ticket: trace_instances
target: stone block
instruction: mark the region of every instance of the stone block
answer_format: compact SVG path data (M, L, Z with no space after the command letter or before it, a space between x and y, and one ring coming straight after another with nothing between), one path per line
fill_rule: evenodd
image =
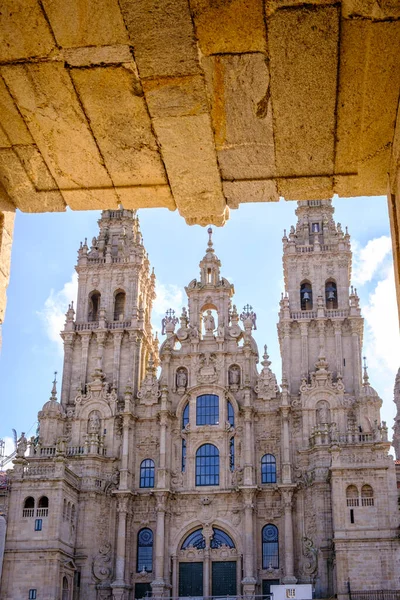
M285 178L278 179L278 185L279 195L285 198L285 200L319 200L322 198L331 198L333 195L333 177L325 177L320 177Z
M27 123L38 147L47 165L59 187L67 189L81 187L109 187L111 182L91 132L68 73L60 63L41 63L22 66L3 67L1 71L7 85L18 102L19 109Z
M209 115L196 115L174 118L154 119L154 128L161 145L163 157L175 202L181 215L191 224L206 225L211 222L222 225L226 217L226 203L223 195L217 162Z
M4 130L0 124L0 148L10 148L11 146L10 142Z
M59 191L49 191L37 192L21 163L18 157L12 149L2 149L0 152L0 181L7 193L9 197L16 207L25 212L65 211L65 204Z
M196 33L201 51L205 55L232 53L266 52L266 43L263 4L262 0L233 0L229 2L215 2L211 0L191 0L190 4L196 27Z
M73 210L99 210L114 209L118 207L118 198L114 188L93 189L91 190L86 189L74 190L63 190L62 195L67 205Z
M32 137L12 98L9 93L2 78L0 76L0 119L1 125L11 144L29 144L33 143Z
M322 6L317 9L303 7L297 9L277 11L268 19L268 40L270 56L271 93L274 116L274 131L277 174L281 176L324 175L333 173L335 117L339 26L339 8L335 6Z
M223 182L223 189L229 208L235 209L239 208L239 204L251 202L262 202L279 201L279 196L277 190L276 182L273 180L266 180L264 181L243 181Z
M151 123L136 70L133 64L117 67L82 69L71 69L71 75L78 94L91 125L92 131L114 185L119 186L127 186L137 184L165 184L166 180L164 169L151 127Z
M176 77L145 80L142 82L147 104L152 118L163 117L189 116L208 112L208 102L203 78L199 75L190 75L183 77Z
M66 47L93 46L123 44L127 42L127 34L117 0L71 0L67 2L60 0L43 0L43 6L50 21L53 32L59 45Z
M211 113L218 157L222 178L226 179L257 178L267 178L275 175L275 158L273 132L272 108L270 98L270 81L266 56L260 53L253 54L205 58L202 62L205 71L207 85L211 102Z
M346 19L353 19L353 20L362 18L364 19L379 20L400 18L400 6L397 0L386 0L382 2L377 2L374 0L342 0L342 17Z
M57 186L43 158L38 149L35 145L22 146L18 145L13 148L19 158L28 176L37 190L40 191L58 190Z
M129 63L132 59L131 48L127 45L123 45L119 45L87 47L71 48L62 49L60 52L60 57L68 66L75 67L86 67L100 65Z
M140 186L132 187L116 188L117 195L124 208L129 209L165 207L171 210L176 210L176 205L171 193L169 186L167 184L163 186Z
M120 5L131 43L134 47L135 57L142 78L180 76L199 73L198 57L193 25L187 0L161 0L156 3L149 4L148 0L137 0L133 3L129 0L120 0Z
M2 0L0 16L0 38L2 42L0 46L0 62L6 62L31 57L39 57L46 56L56 45L50 29L42 10L40 4L37 0Z

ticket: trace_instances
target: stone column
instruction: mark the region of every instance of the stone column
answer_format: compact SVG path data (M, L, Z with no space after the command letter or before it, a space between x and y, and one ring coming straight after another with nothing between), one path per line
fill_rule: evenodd
M282 349L283 349L282 356L282 378L285 377L290 380L291 365L290 364L290 333L291 329L290 322L283 322L282 325L283 334L283 338Z
M341 329L342 321L334 320L333 322L335 337L336 366L337 374L343 374L343 363L342 348Z
M244 407L244 422L245 428L244 435L245 433L244 442L244 485L253 485L253 472L252 449L252 409L249 407Z
M319 343L319 351L318 356L322 356L326 357L325 338L325 321L323 320L318 320Z
M358 322L357 323L351 322L352 334L352 345L353 353L354 367L353 371L354 375L353 379L354 385L354 390L355 394L359 394L361 383L361 362L360 339L359 335L360 331L360 326Z
M210 556L210 550L208 542L204 550L203 559L203 597L207 597L211 595L210 584L210 561L211 563Z
M284 568L285 575L282 580L283 583L288 584L292 584L298 582L294 574L294 550L293 531L292 502L294 487L279 488L281 493L284 505L284 529L285 551L285 570Z
M117 494L118 494L117 501L118 525L117 534L115 566L115 579L111 586L113 590L113 597L117 600L128 600L128 591L132 588L125 581L126 544L127 522L127 518L130 506L130 493Z
M244 508L244 577L242 581L243 589L243 596L253 596L255 592L256 579L254 575L255 570L254 565L254 528L253 524L254 502L254 495L255 491L254 487L249 489L242 489Z
M177 599L179 590L178 589L178 559L176 555L172 555L172 597Z
M106 340L107 335L107 331L97 331L96 334L97 347L98 359L98 366L102 371L103 369L103 364L104 348Z
M61 399L61 403L64 407L68 404L70 397L70 392L72 371L73 351L73 344L75 333L64 333L62 334L64 345L64 356L63 371L62 382Z
M165 535L165 517L168 494L164 492L155 492L156 498L156 525L155 548L155 578L151 584L153 597L161 597L165 595L166 586L164 576Z
M114 350L114 354L113 377L113 382L117 391L118 391L119 387L119 381L120 363L121 347L123 335L123 332L119 331L113 332Z
M81 357L81 388L85 393L87 373L88 357L88 352L91 333L90 331L86 331L81 333L82 350Z
M305 376L307 377L309 370L308 344L308 327L309 321L304 322L300 322L301 342L301 377Z
M282 426L282 481L284 484L291 483L291 472L290 449L289 422L289 416L290 408L287 406L281 406Z

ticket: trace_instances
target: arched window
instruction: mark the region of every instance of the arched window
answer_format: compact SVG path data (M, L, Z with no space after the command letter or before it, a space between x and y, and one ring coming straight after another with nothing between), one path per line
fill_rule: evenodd
M219 396L212 394L206 394L197 397L196 406L196 425L215 425L219 423Z
M279 543L278 530L276 526L271 524L263 526L262 533L262 569L279 568Z
M329 309L337 309L338 307L337 286L335 281L331 280L327 280L325 284L325 293L326 307Z
M34 516L35 502L34 498L30 496L25 499L22 514L23 517L32 517Z
M69 586L67 577L64 576L63 578L62 585L62 600L69 600Z
M92 291L89 297L88 314L88 320L89 322L93 322L97 321L99 317L99 313L101 294L97 291Z
M361 491L361 505L364 506L373 506L374 504L374 494L373 489L370 485L366 484L362 486Z
M276 483L276 461L275 457L271 454L267 454L262 457L261 462L261 483Z
M235 452L234 437L231 437L230 439L229 452L229 462L230 470L233 471L234 471L235 465Z
M312 293L312 287L310 283L308 282L303 282L300 287L300 296L301 310L311 310L313 306Z
M218 528L213 527L213 535L210 541L210 547L214 549L219 548L222 546L226 546L230 548L235 548L235 545L231 537L226 533Z
M154 487L155 471L154 461L151 459L146 459L141 462L140 468L140 488L150 488Z
M181 468L182 472L185 472L186 468L186 464L187 446L186 439L182 439L182 464Z
M219 451L213 444L204 444L196 451L196 486L219 485Z
M49 501L47 496L42 496L39 500L37 509L36 514L37 517L47 517L48 515L49 505Z
M138 532L137 553L137 572L152 572L153 568L153 533L151 529L147 528L143 528Z
M187 403L183 411L182 416L182 429L184 429L189 423L189 403Z
M125 302L126 296L125 292L121 291L120 291L115 295L114 304L114 321L123 320L124 316L125 308Z
M205 539L202 532L202 529L198 529L193 532L187 536L182 545L181 548L183 550L187 548L192 547L199 549L205 549Z
M231 426L234 427L235 423L235 419L234 410L232 405L230 401L228 399L227 403L227 407L228 421Z
M358 488L354 485L349 485L346 490L346 494L347 506L350 507L355 507L359 506L359 497Z

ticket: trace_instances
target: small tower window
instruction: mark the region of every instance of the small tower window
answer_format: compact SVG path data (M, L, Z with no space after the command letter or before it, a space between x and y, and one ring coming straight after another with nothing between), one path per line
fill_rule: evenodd
M36 517L46 517L48 516L49 506L49 501L47 496L43 496L39 499L37 511Z
M303 282L300 287L300 294L301 310L311 310L313 306L312 293L312 287L310 283L308 282Z
M42 519L35 519L35 525L34 530L37 531L42 531Z
M320 229L320 224L318 222L314 222L313 224L312 222L312 233L319 233Z
M90 294L89 298L88 315L88 321L90 322L94 322L98 320L99 316L99 312L101 295L100 292L95 291Z
M25 517L33 517L34 515L35 501L33 497L28 497L25 499L24 506L22 516Z
M69 586L67 577L64 576L63 578L62 587L62 600L69 600Z
M122 320L124 319L125 305L126 294L122 291L119 291L121 292L116 293L114 303L114 321Z
M211 284L212 282L212 272L211 268L208 268L207 271L207 283Z
M29 592L28 599L31 600L36 600L37 596L37 589L30 589Z
M359 505L359 499L358 488L354 485L349 485L346 490L346 498L347 506L350 507L358 507Z
M328 280L325 285L325 291L326 307L329 309L336 309L338 306L337 290L337 286L335 282L332 280Z
M366 484L362 486L361 491L361 505L364 506L373 506L374 504L374 496L373 489L370 485Z

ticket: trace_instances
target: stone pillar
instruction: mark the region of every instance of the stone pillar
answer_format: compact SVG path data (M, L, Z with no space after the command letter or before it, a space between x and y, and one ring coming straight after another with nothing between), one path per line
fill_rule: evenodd
M62 334L64 345L64 356L63 371L62 382L61 399L61 403L64 407L68 404L70 397L70 391L72 371L73 351L73 344L75 333L64 333Z
M291 329L290 322L283 322L282 325L283 334L282 355L282 378L286 377L289 382L290 380L291 367L290 362L290 331Z
M285 574L282 580L283 584L292 584L298 582L294 574L294 545L293 534L292 501L294 488L292 485L291 487L281 488L280 489L284 505L284 529L285 551L285 566L284 570Z
M255 491L254 487L249 489L242 489L244 508L244 563L243 567L244 573L244 577L242 581L243 589L243 597L253 596L255 592L256 579L254 575L255 571L254 560L254 528L253 524L254 506L254 495Z
M165 595L166 587L164 576L165 541L165 521L166 505L168 494L164 492L156 492L156 519L155 552L155 578L151 584L153 597L162 597Z
M117 537L115 557L115 579L111 586L113 590L113 596L115 600L127 600L129 591L132 588L126 583L125 576L126 548L127 518L129 510L130 500L130 494L125 493L121 494L118 494L117 500L118 502L117 510L118 514L118 522Z
M325 321L323 320L318 320L319 343L319 351L318 355L321 356L326 356L325 340Z
M359 330L360 328L359 323L352 322L352 345L354 365L353 371L354 375L353 380L354 385L354 389L355 395L359 393L361 385L361 356L360 345Z
M81 333L82 352L81 355L81 389L85 392L86 384L87 373L88 357L88 352L91 333L90 331L86 331Z
M177 599L179 590L178 589L178 559L176 555L172 555L172 597Z
M301 342L301 376L303 377L308 375L309 369L308 345L308 326L309 322L307 321L300 322Z
M281 406L282 426L282 481L284 484L291 483L291 473L290 450L289 422L289 414L290 408L287 406Z
M335 335L335 341L336 363L336 367L337 373L343 374L343 362L342 347L341 328L342 322L334 319L333 323Z
M120 360L122 339L123 337L123 332L118 331L113 333L114 349L114 359L113 378L113 382L117 391L118 391L119 385Z
M208 542L204 550L203 559L203 597L207 597L211 595L210 584L210 566L211 561L210 556L210 550Z
M246 405L244 408L244 480L244 485L253 485L253 477L252 444L253 440L252 417L252 408Z
M107 335L107 331L99 331L98 329L96 333L97 349L98 366L102 371L103 369L103 364L104 348L106 340Z

